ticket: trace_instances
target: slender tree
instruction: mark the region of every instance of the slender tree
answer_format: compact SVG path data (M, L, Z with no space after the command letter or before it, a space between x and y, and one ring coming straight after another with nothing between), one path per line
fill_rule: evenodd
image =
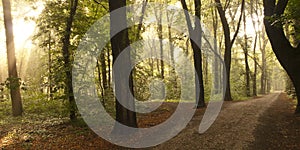
M257 66L258 66L256 54L257 38L258 36L256 35L255 37L253 49L253 56L254 66L254 70L252 78L254 79L252 79L253 83L253 87L252 85L253 89L252 89L253 91L253 96L257 96L257 80L256 82L257 78L257 69L258 71Z
M162 14L163 16L162 11L163 11L162 8L159 7L155 12L155 16L157 21L157 33L159 40L160 54L160 58L161 60L159 61L160 65L160 71L162 80L163 79L165 78L165 74L164 63L163 58L164 60L163 51L163 40L162 42L163 38L163 33L162 18Z
M72 76L72 70L70 48L70 40L72 25L74 21L74 16L75 16L78 4L78 0L71 0L70 7L70 13L67 22L65 32L63 39L63 43L62 52L64 60L64 67L66 76L65 81L65 87L66 87L65 91L69 101L70 119L71 120L76 120L76 108L75 101L73 93Z
M246 83L246 94L249 98L250 96L250 70L248 58L249 53L248 50L248 37L246 32L247 32L246 14L247 13L243 13L243 18L244 34L244 44L242 45L243 47L244 54L245 60L244 58L245 62L245 67Z
M102 91L103 97L103 102L106 102L108 94L108 87L107 76L107 72L106 67L107 67L105 59L105 52L101 52L100 57L101 69L102 81L103 93Z
M221 81L220 83L220 81L219 77L220 73L219 71L220 67L219 64L219 60L216 56L212 58L214 58L214 59L212 63L213 67L213 74L214 72L213 80L214 94L216 94L220 93L219 89ZM212 14L213 31L214 42L213 46L215 51L216 51L217 54L218 52L217 35L218 26L219 22L217 14L217 9L214 7L211 12ZM212 1L213 3L213 0Z
M9 85L12 104L12 110L13 116L21 116L23 111L22 102L20 91L20 82L18 76L16 62L15 51L14 40L13 31L13 27L11 11L11 7L10 0L2 0L4 18L4 22L6 38L7 55L8 65L8 71L10 86Z
M223 7L221 2L219 1L221 0L215 0L215 1L222 25L224 34L225 44L225 51L224 55L225 69L224 71L226 71L226 83L227 81L226 87L225 96L224 100L229 101L233 100L232 99L230 87L230 79L231 61L231 50L236 38L239 31L240 26L242 18L244 11L245 0L242 0L241 11L236 30L232 38L231 39L231 34L229 24L226 17L226 9L229 4L229 1L227 1L226 6Z
M175 66L174 49L175 49L173 44L173 40L174 42L172 35L173 37L172 31L171 29L174 16L175 15L168 11L166 11L166 15L168 24L168 32L169 48L170 60L171 66ZM175 68L173 67L171 67L170 73L171 77L171 81L173 86L172 92L176 92L178 89L177 79L175 73L176 75ZM178 98L178 97L174 95L173 99L174 98ZM166 1L165 3L167 3L167 0Z
M257 60L256 51L258 40L259 32L257 28L259 28L256 26L260 25L260 21L258 19L257 23L254 18L254 15L255 13L258 18L258 8L259 10L258 0L252 0L249 2L253 5L250 5L250 12L252 20L252 22L255 32L255 37L253 47L253 55L254 67L254 71L252 77L253 87L252 85L253 92L253 96L257 96L257 79L258 65Z
M193 54L195 71L195 77L196 75L198 79L198 83L196 80L196 97L198 98L196 101L196 107L198 108L205 107L204 94L203 76L202 61L201 47L198 46L201 46L202 31L200 22L201 20L201 0L194 0L195 13L195 17L199 18L197 19L195 19L194 27L193 29L192 24L188 10L187 5L185 0L181 0L181 3L184 10L186 10L185 12L185 16L187 24L190 37L193 37L195 38L190 38L191 45L193 50Z
M259 38L260 42L259 47L261 51L262 66L261 70L262 68L261 81L261 86L260 93L262 94L266 94L268 77L267 66L266 50L266 46L268 41L267 41L265 36L266 34L264 29L261 34L260 32L259 34Z

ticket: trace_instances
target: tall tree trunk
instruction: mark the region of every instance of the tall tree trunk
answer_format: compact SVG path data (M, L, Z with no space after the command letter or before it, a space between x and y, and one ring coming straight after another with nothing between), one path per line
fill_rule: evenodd
M164 62L163 45L163 35L162 31L163 33L162 18L162 8L160 7L156 8L159 9L159 10L155 12L155 14L157 22L157 33L159 40L160 56L160 60L158 61L160 64L160 75L161 79L163 79L164 81L165 75ZM161 88L161 95L160 99L164 99L165 97L165 88Z
M10 92L12 103L12 112L13 116L21 116L23 111L22 103L19 80L17 70L15 52L14 40L13 31L13 26L11 12L11 5L9 0L2 0L4 18L4 22L6 38L7 55L8 65L8 72L10 84Z
M185 0L181 0L181 3L184 10L186 10L185 15L186 20L189 32L190 37L194 37L192 38L194 39L190 38L191 45L193 50L193 53L195 72L196 70L195 75L198 79L198 83L197 81L195 81L196 89L196 107L199 108L205 107L204 90L203 78L202 61L201 47L198 47L202 45L201 41L202 37L202 31L200 22L201 20L201 1L199 0L194 0L195 14L196 17L200 19L200 20L195 19L195 22L194 29L193 29L190 17L188 13L187 14L188 10ZM196 40L198 41L193 41Z
M110 55L111 57L110 52L110 51L108 48L107 53L107 58L108 72L108 83L111 83L111 74L112 76L111 71L111 62ZM111 89L111 84L108 84L108 89Z
M216 56L214 56L214 59L212 64L213 66L213 71L214 75L213 76L213 80L214 94L216 94L220 93L219 89L220 85L221 82L219 78L220 72L219 67L220 69L219 64L219 58ZM219 53L218 49L217 38L218 22L217 9L213 8L215 9L212 9L213 22L213 29L214 43L214 47L215 53Z
M66 87L65 92L68 98L69 104L69 109L70 113L69 117L71 121L76 120L76 106L74 97L73 93L72 76L72 64L70 50L70 39L72 26L76 12L78 4L78 0L72 0L70 4L70 13L67 22L64 36L63 41L63 46L62 50L64 61L65 72L66 76L65 81L65 85Z
M258 4L258 0L255 0L255 3L254 2L254 0L250 0L250 3L253 4L249 6L251 6L251 10L250 12L252 20L252 23L255 30L255 37L253 49L253 54L254 68L254 72L252 77L253 87L252 86L253 92L253 96L257 96L257 67L259 64L257 62L256 51L257 43L259 36L259 32L257 28L259 27L256 27L260 25L260 21L258 19L257 23L254 18L253 14L256 14L256 17L260 16L258 14L259 5ZM255 8L257 9L254 9L254 5L255 5Z
M253 50L254 67L253 80L253 96L257 96L257 80L256 82L257 78L257 67L258 63L257 65L256 50L257 40L257 36L256 34L255 38Z
M163 58L164 60L163 55L163 36L162 31L163 33L162 18L162 8L158 7L160 8L156 8L160 10L157 11L159 12L155 11L155 14L157 22L157 34L159 39L160 53L161 60L159 61L160 63L161 78L164 79L164 63Z
M250 91L250 69L248 59L248 39L246 31L247 30L246 23L246 15L244 12L243 17L244 33L244 43L243 48L245 60L245 68L246 84L246 96L249 97L251 96Z
M208 70L209 72L208 67L208 57L205 57L205 55L203 61L204 67L202 68L204 68L203 72L204 70L204 84L207 85L208 83Z
M114 66L113 73L115 81L115 91L120 94L119 99L116 99L116 120L120 123L132 127L137 127L136 113L124 107L120 102L124 102L126 104L134 110L135 106L134 99L130 98L129 94L133 94L133 82L132 75L129 76L129 79L123 77L125 70L123 69L128 69L131 65L130 52L126 52L127 59L120 60L125 67L121 67L117 69ZM111 42L113 58L113 62L115 62L117 58L130 43L128 36L128 31L129 30L125 29L115 35L111 35ZM111 32L118 28L122 27L127 28L127 22L126 11L124 8L120 11L123 11L119 16L113 15L110 16L110 24ZM109 8L110 12L122 7L126 6L126 0L109 0ZM124 131L120 131L116 123L113 133L122 134L124 133ZM129 81L129 87L125 87L124 85L128 85Z
M263 31L259 33L259 41L260 39L259 43L260 43L259 45L261 53L262 64L261 68L262 68L261 78L260 82L261 86L260 93L262 94L266 94L267 84L268 74L267 69L267 65L266 50L267 42L268 42L265 37L265 31Z
M231 101L232 99L230 87L230 79L231 61L231 50L237 36L240 26L242 18L244 11L245 0L242 0L241 10L241 14L239 18L237 28L231 40L230 28L228 22L226 18L226 10L223 8L221 3L220 0L215 0L216 4L217 4L217 8L221 21L223 29L225 41L225 51L224 55L225 69L224 71L226 71L226 83L227 81L225 95L224 101Z
M263 1L264 5L264 11L265 17L264 22L267 34L271 43L272 47L273 50L280 63L286 71L289 76L291 79L295 87L297 96L298 102L295 112L295 113L299 114L300 112L300 66L299 68L300 60L300 48L299 44L296 48L294 48L286 37L284 33L283 26L281 23L275 23L275 24L268 19L272 16L275 17L280 17L284 12L288 2L288 0L278 0L276 3L276 0L265 0Z
M108 93L108 86L107 77L107 73L106 66L107 66L105 62L106 62L105 59L105 52L101 52L100 56L101 70L102 79L103 95L103 103L105 103L107 99Z
M52 75L52 59L51 44L51 31L49 31L48 40L48 73L49 71L48 78L48 84L49 82L48 88L49 86L48 96L49 100L53 100L53 90Z
M98 79L99 89L100 87L101 92L102 102L101 100L103 107L104 105L104 109L106 107L105 104L104 87L103 89L101 74L101 69L100 62L98 59L96 64L98 65L96 65L97 69Z
M261 89L260 93L262 94L266 94L267 84L267 78L268 80L267 76L268 76L267 72L267 68L266 53L266 46L267 44L265 38L265 31L262 31L264 32L259 34L260 38L259 37L260 41L260 46L262 61L262 66L261 83Z
M171 66L174 66L174 67L171 67L171 71L170 72L172 73L170 73L173 87L172 92L178 93L179 92L178 89L177 79L176 75L175 68L174 69L175 66L174 51L173 41L172 36L172 32L171 28L172 24L173 15L171 14L167 11L167 12L166 16L167 14L168 30L168 38L169 42L170 58ZM179 97L175 94L173 98L176 99Z

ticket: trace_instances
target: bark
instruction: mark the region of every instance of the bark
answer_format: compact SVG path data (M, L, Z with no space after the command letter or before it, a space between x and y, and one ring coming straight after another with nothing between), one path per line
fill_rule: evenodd
M98 59L96 64L98 65L96 65L97 69L98 79L99 89L100 87L102 100L101 102L105 109L106 106L105 105L105 99L104 101L105 98L104 93L104 89L102 83L101 72L101 68L99 60Z
M216 94L220 93L219 89L221 81L220 82L219 76L220 72L219 67L220 69L219 64L219 58L216 56L214 56L213 67L213 71L214 75L213 76L213 80L214 94ZM216 53L218 53L217 36L218 24L217 11L215 8L212 10L213 22L213 28L214 44L214 51L215 49Z
M109 50L107 50L107 61L108 65L107 63L108 67L108 83L111 83L111 61L110 57L111 55ZM108 89L111 89L111 84L108 84Z
M221 3L220 0L215 0L215 1L217 5L217 9L219 14L223 29L224 34L225 46L224 60L225 64L226 78L226 88L224 101L231 101L232 99L230 87L230 79L231 61L231 50L237 36L240 26L242 18L242 14L244 13L244 8L245 0L242 1L241 12L238 23L237 28L231 40L230 28L228 22L226 18L226 12L225 8L223 8Z
M161 60L159 61L160 63L161 78L164 79L164 63L163 58L164 60L163 53L163 38L162 31L163 33L162 20L162 8L158 8L159 10L158 9L159 14L158 15L156 10L155 14L157 22L158 20L157 27L157 34L159 39L160 53Z
M170 53L171 62L171 66L174 66L175 65L174 52L174 48L173 44L172 33L171 28L172 24L171 22L173 17L170 17L170 15L167 10L167 14L168 28L168 37L169 41ZM175 73L175 68L172 67L172 71L170 72ZM175 79L176 81L176 78Z
M6 39L7 54L8 66L8 71L10 86L10 93L12 104L12 112L13 116L21 116L23 112L22 101L21 97L19 80L17 70L15 52L14 40L13 31L13 26L11 12L11 5L9 0L2 0L3 10Z
M175 92L177 93L179 92L178 89L177 79L176 75L175 68L174 69L175 66L174 51L173 41L172 36L172 32L171 28L172 24L173 15L171 14L167 11L167 12L166 16L167 14L168 30L168 38L169 42L170 58L171 66L174 66L174 67L171 67L171 71L170 71L173 88L173 91L171 92ZM179 97L175 94L173 98L176 99Z
M262 60L262 67L261 84L261 89L260 93L262 94L266 94L267 84L268 75L267 73L267 69L266 52L266 47L267 43L264 41L266 41L265 38L265 31L262 32L264 33L260 33L260 45Z
M185 0L181 0L181 3L184 10L186 10L185 15L189 32L190 37L194 37L193 40L190 38L191 45L193 50L193 54L195 71L196 71L194 75L198 77L198 81L195 81L196 89L196 107L199 108L205 107L204 90L203 79L202 60L201 48L198 46L201 46L202 31L200 22L201 20L201 1L199 0L194 0L195 12L195 16L199 18L200 20L195 19L195 25L194 29L193 29L190 17L188 13L187 14L188 10ZM198 41L193 41L196 40Z
M250 3L252 3L251 8L251 12L250 10L253 26L255 30L256 35L255 36L253 51L253 56L254 66L253 81L252 79L253 83L253 96L257 96L257 68L259 64L257 62L256 51L257 43L257 39L259 35L259 32L257 28L257 25L260 25L260 21L255 22L253 15L255 13L258 18L259 14L258 16L258 0L255 0L255 4L253 0L251 0ZM255 6L255 12L254 11L254 4Z
M51 32L49 32L48 39L49 37L48 42L48 68L49 76L48 74L49 88L48 95L50 100L53 100L53 90L52 75L52 60L51 45Z
M142 27L143 24L142 24L145 17L145 13L147 4L148 4L148 0L145 0L143 3L142 9L141 13L142 13L140 17L139 22L137 29L137 32L135 36L135 40L138 40L140 36L140 34Z
M108 96L108 89L107 74L106 68L105 57L105 52L101 52L100 56L101 70L102 79L103 95L103 103L107 102L106 101L106 97Z
M269 20L270 17L279 17L283 14L288 2L288 0L278 0L278 2L275 1L277 0L265 0L263 1L264 5L264 11L265 17L264 22L267 34L271 43L272 47L273 50L280 63L286 71L289 76L291 79L295 87L297 96L298 102L295 113L299 114L300 112L300 102L299 104L300 96L300 66L299 68L300 61L299 56L300 58L300 47L298 46L294 48L286 37L284 33L283 25L280 23L274 23Z
M78 0L72 0L71 3L71 8L69 16L67 21L64 38L63 39L63 45L62 50L64 61L65 72L66 76L65 81L66 90L65 91L68 98L69 104L69 116L70 120L76 120L76 106L74 97L73 93L72 76L72 70L70 48L70 40L71 32L72 27L78 4Z
M257 65L256 52L257 38L257 34L255 37L255 38L253 50L254 63L254 67L253 80L253 96L257 96L257 80L256 82L257 78L257 67L258 63Z
M248 59L248 38L246 32L246 16L244 12L243 16L244 30L244 43L243 48L245 59L245 67L246 83L246 96L249 97L250 97L250 69Z
M121 101L127 104L133 109L135 109L135 105L134 100L129 97L130 92L133 94L133 82L132 75L129 76L130 79L122 77L125 71L124 69L130 68L131 64L130 53L126 53L126 57L129 58L121 60L124 67L118 68L120 69L113 68L113 73L115 81L115 88L116 92L120 93L120 99L116 99L116 120L120 123L132 127L137 127L136 113L126 108L120 104ZM111 35L111 42L113 58L114 63L121 52L128 46L130 45L128 35L128 31L129 30L125 29L115 35ZM116 29L117 26L127 27L127 23L126 10L122 9L124 12L117 16L110 16L110 27L111 32ZM110 12L111 12L126 5L126 0L109 0L109 8ZM113 133L119 134L123 134L125 131L120 131L116 123L115 129L114 127ZM124 85L128 85L129 81L129 87L125 87Z
M160 62L160 76L161 74L160 78L164 80L165 76L164 62L163 49L163 36L162 31L163 33L162 18L162 8L160 7L156 9L159 9L157 13L157 11L155 12L156 20L158 21L157 24L157 33L159 40L160 56L160 60L157 62ZM160 99L164 99L165 97L165 89L163 88L161 89L162 97L161 95Z

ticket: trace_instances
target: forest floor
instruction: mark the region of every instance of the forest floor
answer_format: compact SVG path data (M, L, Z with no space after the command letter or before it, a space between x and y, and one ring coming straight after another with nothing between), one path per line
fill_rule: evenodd
M300 117L293 115L295 103L284 94L275 93L247 100L239 101L224 102L221 112L211 127L203 134L198 133L199 124L206 109L201 109L197 110L195 115L186 128L175 137L168 141L160 145L150 148L145 150L159 149L178 150L186 149L190 150L203 149L264 149L300 149ZM120 150L127 149L112 144L102 139L95 134L87 127L79 123L71 123L66 120L55 118L43 120L35 120L33 121L14 121L7 123L2 123L0 127L0 148L5 149L95 149ZM160 123L169 117L176 108L177 104L173 103L164 103L158 110L145 116L139 115L139 127L150 127Z

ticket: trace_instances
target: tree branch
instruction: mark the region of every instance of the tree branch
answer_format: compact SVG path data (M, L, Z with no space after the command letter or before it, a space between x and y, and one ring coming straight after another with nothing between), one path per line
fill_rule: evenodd
M231 41L231 44L232 46L237 36L239 31L242 18L243 14L244 12L245 14L244 10L245 4L245 0L242 1L241 12L238 23L237 28L233 37Z
M284 13L286 6L287 8L288 0L279 0L275 8L275 12L274 13L278 16L282 15Z
M108 10L109 9L105 7L102 3L97 1L98 0L93 0L95 3L101 5L107 12Z

